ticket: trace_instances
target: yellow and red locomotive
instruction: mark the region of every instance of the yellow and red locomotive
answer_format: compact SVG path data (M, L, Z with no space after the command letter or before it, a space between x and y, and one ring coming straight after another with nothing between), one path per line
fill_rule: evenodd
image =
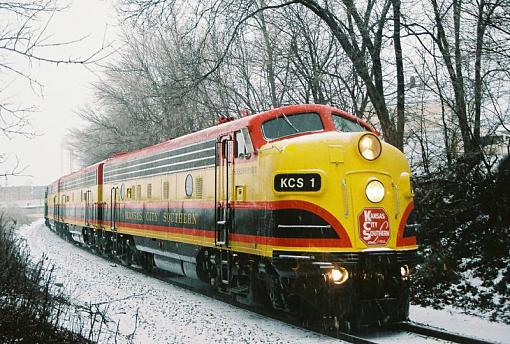
M284 107L226 122L216 126L137 151L116 156L59 179L48 187L46 221L50 227L102 253L116 256L127 264L137 261L146 271L156 267L208 283L244 302L267 302L277 309L331 319L340 326L385 324L407 320L409 304L409 277L416 250L415 234L405 225L414 205L409 166L399 150L381 141L373 128L359 119L333 107L309 104Z

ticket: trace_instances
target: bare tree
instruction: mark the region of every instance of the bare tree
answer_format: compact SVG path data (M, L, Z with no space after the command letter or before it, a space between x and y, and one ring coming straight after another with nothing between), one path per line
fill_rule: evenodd
M2 87L0 91L0 131L5 139L10 139L15 136L33 137L34 133L30 127L29 114L37 110L32 104L22 104L11 101L8 93L15 79L20 79L25 81L37 95L41 93L43 85L29 73L29 68L32 63L71 64L88 64L93 63L104 57L102 47L84 58L62 57L55 57L48 52L62 46L71 46L80 40L65 42L52 40L51 35L47 33L47 29L54 13L65 10L65 8L58 5L56 0L46 0L42 1L30 0L8 0L0 2L0 15L2 22L0 29L0 72L2 76ZM22 171L17 160L15 168L0 174L4 176L11 175L17 175ZM5 154L0 153L0 159L6 159Z
M239 29L246 21L255 16L261 19L261 12L300 4L316 15L328 28L349 59L356 73L364 83L372 106L377 115L384 134L388 141L403 150L404 108L404 90L403 85L404 73L400 43L400 2L396 0L380 2L371 0L357 6L352 0L343 0L328 2L307 0L265 2L255 1L218 1L196 6L193 11L198 19L191 27L200 28L204 17L223 17L228 37L224 50L230 49ZM161 1L125 0L123 9L126 17L137 22L145 22L153 20L167 21L169 14L177 10L184 3L180 1L163 0ZM394 63L397 72L397 103L394 117L387 103L387 91L389 85L385 83L383 72L384 60L381 55L387 34L395 44ZM212 70L203 76L208 77L225 60L221 57ZM393 25L389 29L387 25L391 18L390 8L393 8ZM211 25L200 30L208 32Z
M104 159L117 152L132 150L164 141L188 133L206 125L212 125L211 116L203 116L204 112L200 110L200 103L187 100L200 95L193 95L188 85L188 80L192 78L201 57L188 47L188 42L181 40L171 31L166 32L158 31L155 35L144 30L137 32L124 32L124 48L119 52L116 61L105 66L103 77L94 84L96 102L82 108L76 112L90 125L86 128L74 130L71 134L72 142L82 160L88 164ZM194 88L194 92L200 94L200 90Z
M488 115L494 112L493 92L499 92L501 86L508 89L508 84L503 86L497 81L508 77L509 70L505 65L509 62L506 50L508 46L509 25L503 18L508 18L510 3L504 0L488 1L484 0L470 1L455 0L438 2L437 0L432 0L423 3L425 7L430 4L432 15L429 23L421 17L412 22L406 23L406 26L428 52L438 68L445 68L447 79L436 78L437 94L442 102L455 114L462 137L464 153L468 161L475 163L484 159L480 140L482 135L481 130L484 117L489 123L495 120ZM448 89L452 89L452 96L449 95ZM431 38L432 44L426 39L424 37ZM443 82L449 80L448 86Z

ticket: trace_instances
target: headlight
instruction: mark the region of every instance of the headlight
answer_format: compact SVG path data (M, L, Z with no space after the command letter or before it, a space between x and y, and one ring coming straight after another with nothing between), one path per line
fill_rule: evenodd
M346 282L349 276L347 269L346 269L342 267L338 267L340 268L333 269L331 270L330 277L332 281L336 284L341 284Z
M409 265L402 265L400 269L401 275L403 279L407 279L408 278L410 274L410 270L408 266Z
M376 159L380 156L382 148L380 140L376 136L372 134L364 134L360 139L358 145L359 150L362 156L366 159L371 161Z
M371 180L367 185L365 191L368 200L374 203L377 203L382 201L385 195L385 189L383 184L378 180Z

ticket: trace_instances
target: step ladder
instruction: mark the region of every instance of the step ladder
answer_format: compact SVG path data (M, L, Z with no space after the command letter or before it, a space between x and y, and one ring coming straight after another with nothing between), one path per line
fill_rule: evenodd
M232 255L230 251L221 249L219 251L219 277L218 275L219 281L219 287L220 291L228 291L230 288L231 279L231 275L232 271L231 272Z

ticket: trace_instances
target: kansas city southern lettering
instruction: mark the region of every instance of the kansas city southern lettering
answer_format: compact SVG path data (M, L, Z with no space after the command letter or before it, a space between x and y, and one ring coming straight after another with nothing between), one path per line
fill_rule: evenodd
M143 221L143 214L140 212L136 212L126 211L125 214L125 218L126 220L137 221Z
M163 222L169 224L197 224L197 216L195 213L169 212L164 212L163 215Z
M145 217L144 215L145 221L146 222L150 222L157 223L159 219L159 217L158 213L154 212L145 212Z
M139 211L137 212L130 211L126 211L125 214L125 220L138 221L152 222L157 223L159 220L159 214L156 212L145 212L145 214Z
M196 225L198 216L196 213L171 212L165 211L161 214L159 212L149 211L143 212L125 211L125 220L130 221L135 221L140 222L157 224L159 223L172 225L173 224L189 224Z

